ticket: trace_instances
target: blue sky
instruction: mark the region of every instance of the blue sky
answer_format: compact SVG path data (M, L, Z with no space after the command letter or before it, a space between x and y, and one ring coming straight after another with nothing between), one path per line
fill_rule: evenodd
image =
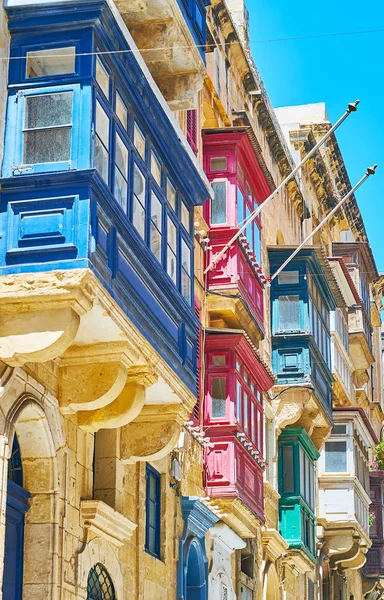
M344 111L348 103L357 99L361 101L357 113L350 116L337 132L337 137L352 184L362 177L366 167L374 163L379 165L375 176L368 179L356 195L379 271L384 271L384 196L382 192L384 183L384 0L365 2L358 0L323 0L319 3L306 0L248 0L247 4L250 15L250 26L251 50L274 107L318 102L322 101L326 103L330 121L335 122ZM258 43L256 41L289 37L382 29L382 32Z

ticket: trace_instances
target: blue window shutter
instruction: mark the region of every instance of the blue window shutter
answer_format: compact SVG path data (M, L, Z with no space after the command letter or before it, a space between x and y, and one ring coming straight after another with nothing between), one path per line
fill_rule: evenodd
M160 559L160 546L161 524L161 486L160 488L161 478L160 473L148 464L146 466L146 525L145 548L147 552Z

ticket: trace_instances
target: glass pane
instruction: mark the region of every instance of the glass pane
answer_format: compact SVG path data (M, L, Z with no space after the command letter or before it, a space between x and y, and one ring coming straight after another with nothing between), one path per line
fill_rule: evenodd
M241 385L239 381L236 381L236 417L238 422L240 423L242 418L241 403Z
M63 48L55 48L37 51L32 51L27 53L26 73L27 78L43 77L75 72L75 47L67 47Z
M283 468L283 472L282 477L283 488L282 492L286 494L294 493L294 482L293 459L293 446L289 445L284 445L282 449Z
M43 130L32 131L24 133L24 147L23 160L24 164L49 163L53 162L66 161L70 160L71 138L71 127L65 129Z
M161 165L154 152L152 150L151 155L151 172L155 180L160 187L161 184Z
M65 125L70 125L72 122L72 92L63 92L61 93L47 94L39 96L30 96L26 98L25 117L25 129L33 129L47 127L53 127Z
M176 208L176 192L174 187L168 178L167 179L167 199L169 203L173 209L174 211Z
M167 272L174 282L176 285L177 279L177 263L176 256L168 246L167 257Z
M325 443L325 472L347 472L347 467L346 442L341 441L339 442L330 441Z
M188 209L185 205L183 201L181 201L181 220L182 224L189 233L190 230L190 213Z
M133 208L133 224L136 229L144 240L145 234L145 212L143 207L138 200L134 197Z
M98 137L96 137L95 142L95 157L94 159L95 167L108 186L108 171L109 155L107 151L103 145Z
M149 496L150 500L155 501L156 501L157 497L157 482L156 478L152 475L148 475L149 479Z
M226 364L226 356L224 355L213 355L212 358L212 365L215 366L225 366Z
M102 90L104 94L108 99L109 96L109 77L108 73L99 57L96 57L96 80Z
M238 224L239 226L243 223L244 219L244 209L245 211L244 204L244 198L241 192L240 188L238 188L237 193L237 206L238 220Z
M182 240L182 265L189 276L191 272L191 252L189 248L184 240Z
M158 260L161 260L161 241L162 219L162 205L156 195L152 193L151 200L151 239L150 244L152 252L153 252Z
M291 296L279 296L279 330L300 330L300 304L298 295L293 295Z
M154 502L150 502L149 505L149 522L152 527L155 527L156 525L156 505Z
M184 269L182 269L182 294L183 296L190 305L191 302L191 280L190 276L186 273Z
M226 223L226 182L213 182L211 185L213 189L214 193L214 197L211 202L211 224L219 224Z
M148 550L154 554L156 554L156 538L155 529L151 527L149 527L148 534Z
M141 171L138 167L139 166L135 165L134 172L134 193L135 195L143 206L145 206L145 179Z
M243 419L244 429L248 434L249 428L248 418L249 409L248 396L245 392L244 394L243 411Z
M213 171L222 171L227 169L227 158L225 157L216 157L210 159L210 170Z
M226 377L221 377L219 378L212 378L212 418L221 418L225 417L226 411Z
M135 165L134 174L134 191L133 214L133 224L142 237L143 239L145 236L145 179L143 175L137 165Z
M106 113L98 101L97 100L96 107L96 133L100 138L106 148L109 149L109 125L110 121Z
M299 282L299 271L287 271L280 273L278 276L278 284L282 285L286 284L287 285L298 284Z
M167 238L168 244L172 250L174 254L176 254L177 248L177 230L171 218L167 217Z
M124 176L127 177L128 165L128 150L120 136L117 133L116 138L116 164Z
M115 181L114 194L116 199L121 207L123 208L124 212L126 212L127 206L127 182L120 172L116 168L115 173Z
M145 137L136 123L134 125L134 144L139 153L141 157L145 160Z
M334 425L331 433L333 434L331 435L345 435L346 433L346 425L344 424L336 424L338 425Z
M127 110L124 103L123 102L120 95L116 92L116 113L120 121L124 128L125 130L127 127Z

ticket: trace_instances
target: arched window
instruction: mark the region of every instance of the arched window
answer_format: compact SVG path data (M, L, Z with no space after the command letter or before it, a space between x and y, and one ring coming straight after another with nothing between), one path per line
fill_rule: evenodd
M98 563L89 571L87 585L87 600L116 600L114 588L112 581L107 571L101 563Z

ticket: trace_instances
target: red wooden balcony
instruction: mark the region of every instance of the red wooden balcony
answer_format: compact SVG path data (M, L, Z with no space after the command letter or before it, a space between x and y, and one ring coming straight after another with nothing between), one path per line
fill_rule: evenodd
M210 229L209 236L210 240L209 249L206 254L206 267L210 264L252 213L270 194L272 181L250 127L238 127L219 130L206 130L203 137L204 147L204 169L215 193L214 198L205 204L204 215ZM265 282L262 272L261 240L262 230L262 220L258 217L251 222L239 238L208 273L208 290L214 293L208 295L207 305L211 322L221 321L224 327L244 328L254 339L259 340L263 335L263 286ZM216 293L225 293L225 298Z
M208 495L214 498L238 500L264 523L263 473L265 466L263 451L264 416L262 394L273 385L273 377L261 359L255 347L244 332L213 331L209 330L206 338L205 353L205 382L204 427L214 447L206 450L206 490Z

